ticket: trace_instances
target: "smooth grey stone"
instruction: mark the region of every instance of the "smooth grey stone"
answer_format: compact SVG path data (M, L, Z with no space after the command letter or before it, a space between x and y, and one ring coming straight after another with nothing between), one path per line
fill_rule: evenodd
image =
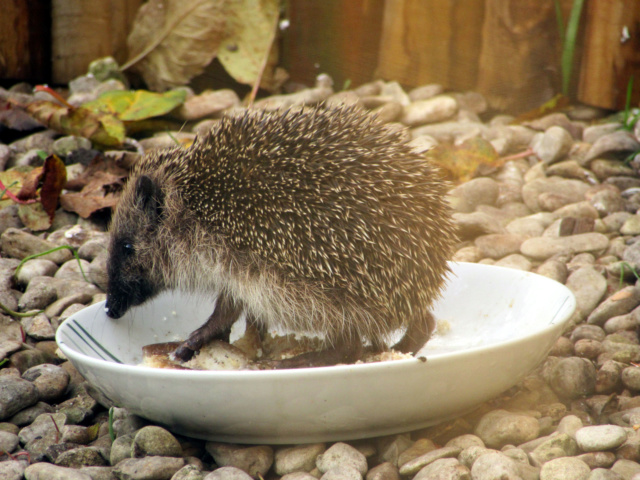
M24 474L26 480L93 480L88 474L75 469L58 466L48 463L36 463L29 466L25 469Z
M586 480L591 471L587 464L577 458L569 457L564 457L551 460L543 465L540 472L540 480L554 480L558 479L569 480Z
M182 449L177 439L167 430L158 426L146 426L139 430L135 435L132 445L132 457L155 456L161 456L178 457L182 456Z
M326 447L324 443L315 443L317 444L301 445L290 447L280 448L275 451L274 460L274 470L277 475L284 475L295 472L302 471L310 472L316 465L316 458L325 451Z
M208 474L204 478L204 480L253 480L253 477L252 477L242 470L235 467L221 467Z
M222 466L232 466L240 469L255 477L259 475L264 476L273 463L274 457L273 449L269 446L241 446L237 445L213 442L207 442L205 448L214 459L217 465Z
M325 473L332 468L339 466L350 466L355 468L362 475L366 474L368 467L366 457L360 452L352 446L342 442L337 442L316 458L316 466L320 472Z
M44 364L29 368L22 376L25 380L31 381L36 387L38 391L40 399L46 402L50 402L56 400L64 394L69 382L69 374L59 366L50 364Z
M182 458L155 456L149 456L142 458L132 458L124 459L114 466L113 472L117 478L131 480L142 480L166 478L170 479L174 474L184 466L184 459Z
M500 448L507 444L518 445L533 439L537 437L539 433L539 424L536 419L528 415L509 412L505 410L495 410L486 414L481 418L476 427L474 433L481 438L487 447L492 448Z
M474 480L492 480L497 478L507 480L515 480L520 478L518 467L514 461L502 453L498 452L489 452L476 459L471 468L471 475Z
M441 458L443 459L438 459L422 468L413 478L413 480L427 480L441 478L445 478L455 480L470 480L471 478L470 472L468 468L461 464L454 458Z
M21 410L35 404L39 398L37 389L33 383L23 379L6 376L0 376L0 420L4 420L12 416Z
M627 433L625 429L616 425L597 425L595 426L585 426L576 432L576 440L582 451L589 452L615 449L624 443L627 439Z

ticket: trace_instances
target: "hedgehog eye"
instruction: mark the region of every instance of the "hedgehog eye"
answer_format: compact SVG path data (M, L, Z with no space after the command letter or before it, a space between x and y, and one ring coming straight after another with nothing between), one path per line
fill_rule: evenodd
M129 256L133 254L134 253L134 249L133 244L129 243L130 242L126 242L121 245L121 249L122 251L125 256Z

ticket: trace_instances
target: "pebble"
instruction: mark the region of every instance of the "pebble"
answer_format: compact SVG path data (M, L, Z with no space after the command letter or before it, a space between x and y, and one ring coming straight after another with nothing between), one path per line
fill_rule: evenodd
M502 258L512 254L519 253L521 245L527 238L525 235L503 234L490 234L477 237L475 241L475 244L478 248L480 255L485 258L501 259Z
M457 211L462 212L473 212L478 205L494 205L499 195L499 184L495 180L485 177L478 177L470 180L458 186L451 191L449 196Z
M363 476L358 469L350 465L338 465L327 470L320 478L322 480L362 480Z
M252 477L242 470L234 467L221 467L206 475L203 480L253 480L253 477Z
M630 152L640 150L640 144L630 131L618 130L601 136L600 136L591 146L586 156L585 160L589 161L610 152Z
M55 464L60 466L76 468L79 468L83 466L105 466L105 460L99 451L99 450L93 447L81 447L75 448L63 452L55 458Z
M35 258L24 263L16 276L17 283L21 285L27 285L33 277L42 276L53 276L58 268L58 266L52 261L39 258Z
M0 431L0 452L5 452L12 453L18 445L19 442L17 434L11 432L5 431Z
M539 433L539 423L535 418L525 415L510 412L503 410L495 410L488 413L481 418L476 427L474 432L478 437L482 439L485 445L490 448L500 448L508 444L517 445L536 438Z
M587 426L580 429L576 432L576 440L580 449L586 452L590 452L615 449L624 443L627 439L627 433L624 428L614 425L599 425L595 426Z
M389 462L384 462L372 468L367 472L366 476L366 480L400 480L400 476L397 467Z
M240 100L237 94L231 89L223 89L219 90L207 90L198 95L190 96L177 111L178 115L184 120L191 121L220 114L223 111L240 105Z
M316 466L320 472L325 473L334 467L343 466L350 466L356 469L361 475L365 475L367 471L367 461L365 456L353 447L345 443L339 442L329 448L323 453L316 458Z
M164 479L170 479L184 464L184 459L182 458L155 456L149 456L141 458L132 458L124 459L114 466L113 472L116 477L121 479L134 480Z
M113 442L111 446L110 453L110 461L111 465L115 465L119 464L123 460L132 457L132 447L134 435L132 434L125 434L117 437Z
M577 451L577 445L575 440L566 433L551 434L547 439L538 445L530 452L529 456L533 465L536 466L540 466L553 459L563 457L576 455Z
M14 228L7 228L0 236L0 248L3 254L10 257L18 259L22 259L28 256L41 253L53 249L56 245L27 232ZM40 257L41 259L50 260L59 265L71 259L73 255L68 249L62 249Z
M0 421L7 419L24 408L34 404L39 400L38 391L34 384L26 380L5 376L0 376Z
M22 480L26 465L22 462L14 460L9 460L0 462L0 477L4 480Z
M634 286L627 286L608 297L591 313L587 319L587 323L602 326L609 319L615 316L623 315L628 313L640 304L640 290Z
M69 374L59 366L48 364L41 364L33 367L24 372L22 378L33 383L37 390L39 399L46 402L51 402L56 400L64 394L69 382Z
M524 255L539 260L544 260L556 255L568 255L586 252L600 253L606 250L610 240L603 234L594 232L567 236L563 237L550 237L546 236L527 239L521 245L520 251Z
M454 480L470 480L470 472L468 468L460 464L456 459L450 458L444 458L435 461L427 465L418 472L413 478L413 480L449 479Z
M635 475L640 474L640 463L632 461L623 459L618 459L611 468L611 471L618 474L624 478L625 480L630 479Z
M273 449L268 446L256 446L248 447L212 442L207 442L206 449L214 459L217 465L222 466L232 466L240 469L255 477L259 475L264 477L273 463L274 459ZM364 473L366 473L366 467Z
M413 127L426 124L440 122L444 121L452 117L456 113L458 106L455 99L447 95L441 95L432 98L416 101L405 106L401 118L401 122L409 127Z
M309 473L303 472L294 472L296 473L292 473L282 476L280 480L317 480L318 477L315 476ZM379 479L382 480L386 480L384 479Z
M413 459L406 462L399 467L399 471L401 475L413 475L425 466L438 460L444 458L457 457L463 450L459 447L452 446L436 449Z
M573 144L573 139L571 135L566 129L559 126L550 126L543 134L539 134L534 137L530 145L534 153L546 164L550 164L559 160L565 157Z
M300 471L310 472L316 465L316 458L325 451L326 447L322 442L316 444L302 445L291 447L276 449L274 457L274 470L277 475L284 475Z
M540 480L554 480L558 479L569 480L586 480L591 471L588 465L584 462L576 458L568 457L557 458L544 464L540 472Z
M178 441L170 432L163 428L156 426L145 426L136 433L131 446L132 452L132 456L136 458L146 456L159 456L178 457L182 456L182 449Z
M584 200L585 195L589 188L589 184L578 180L555 177L541 178L533 180L524 184L522 188L522 197L523 201L532 212L539 212L541 209L538 199L541 194L545 193L556 194L560 193L567 198L569 203L576 203Z
M621 379L623 384L628 388L635 391L640 391L640 368L633 366L629 366L631 367L624 368L621 373Z
M471 468L471 475L474 480L492 480L496 479L513 480L520 478L519 470L516 464L513 460L502 453L498 452L490 452L478 457Z
M25 480L92 480L92 478L87 474L75 469L53 465L49 463L36 463L27 467L24 471Z
M549 384L556 394L564 398L571 400L587 396L595 392L596 371L593 363L586 359L578 357L562 358L554 367L550 374Z

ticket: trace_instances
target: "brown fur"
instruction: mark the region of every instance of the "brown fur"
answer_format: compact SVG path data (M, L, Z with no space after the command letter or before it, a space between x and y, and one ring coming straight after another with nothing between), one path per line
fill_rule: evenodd
M429 307L439 294L456 239L445 200L445 187L434 168L370 116L354 108L318 108L307 111L266 113L254 112L227 118L188 149L177 148L144 157L132 173L113 219L110 261L111 306L119 302L116 283L122 281L126 292L138 275L154 294L169 287L205 293L222 292L247 311L250 317L264 326L323 333L330 343L353 343L367 339L380 349L388 333L413 324L415 331L429 330ZM136 186L142 177L148 177L156 190L145 197ZM121 249L127 241L135 252L123 261Z

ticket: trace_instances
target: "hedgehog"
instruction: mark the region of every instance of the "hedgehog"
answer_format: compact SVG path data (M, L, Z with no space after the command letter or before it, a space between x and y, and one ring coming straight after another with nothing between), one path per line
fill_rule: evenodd
M390 336L404 328L404 334L393 349L414 354L428 339L436 325L430 310L443 288L457 236L446 200L447 187L437 168L411 149L402 136L360 108L320 106L284 111L246 111L223 118L205 135L188 148L176 147L144 155L132 170L111 221L107 268L108 284L105 311L113 320L168 288L218 296L212 315L174 352L177 359L188 360L206 341L223 337L244 310L248 322L262 329L282 328L289 331L315 333L324 338L323 352L311 352L280 362L275 368L290 368L352 362L363 352L363 345L378 351L387 349Z

